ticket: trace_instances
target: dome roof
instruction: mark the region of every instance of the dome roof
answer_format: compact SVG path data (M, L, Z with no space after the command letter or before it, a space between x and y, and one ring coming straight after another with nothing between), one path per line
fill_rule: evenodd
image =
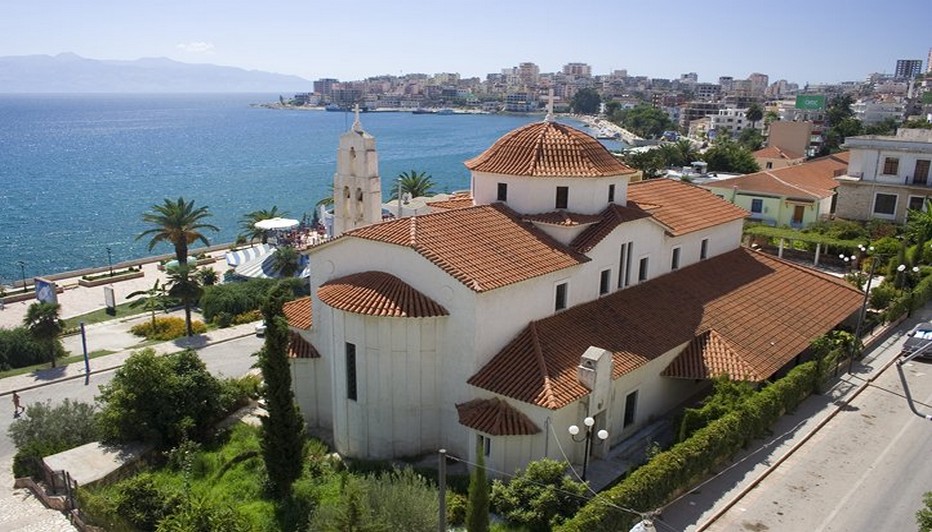
M615 176L635 172L631 168L623 164L595 139L583 132L569 126L550 121L542 121L523 126L504 135L482 154L465 162L466 167L473 171L529 177L602 177Z

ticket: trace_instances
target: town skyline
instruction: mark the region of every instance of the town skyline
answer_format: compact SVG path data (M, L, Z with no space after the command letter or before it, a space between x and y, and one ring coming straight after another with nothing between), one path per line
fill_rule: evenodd
M3 7L0 25L0 56L72 53L99 60L130 60L147 57L164 57L188 63L205 63L300 76L306 79L361 80L372 76L451 72L467 77L481 77L527 61L539 65L541 72L558 72L565 63L588 63L596 75L624 69L633 75L672 79L689 72L697 73L700 82L714 82L721 76L745 77L756 71L803 85L859 80L874 72L892 74L897 59L926 59L931 44L923 27L930 6L918 0L893 0L869 17L838 0L813 4L795 0L782 3L777 14L728 0L678 6L674 12L661 7L602 4L588 9L568 9L554 2L498 5L482 0L465 9L448 11L423 2L403 1L388 8L369 0L361 0L351 16L339 5L303 5L281 0L268 6L242 5L209 0L193 5L175 0L151 6L103 2L84 7L56 0L43 3L17 3ZM864 37L883 34L883 40Z

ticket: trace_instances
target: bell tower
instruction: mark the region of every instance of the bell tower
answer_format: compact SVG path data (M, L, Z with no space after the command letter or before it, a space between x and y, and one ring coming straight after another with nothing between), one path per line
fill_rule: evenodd
M354 108L355 118L351 129L340 136L337 157L337 166L334 178L333 198L334 204L334 217L333 236L338 236L349 230L382 221L381 208L382 198L375 138L363 130L360 121L358 104Z

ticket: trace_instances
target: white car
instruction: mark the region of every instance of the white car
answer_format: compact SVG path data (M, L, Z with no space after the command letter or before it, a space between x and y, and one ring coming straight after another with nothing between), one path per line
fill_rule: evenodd
M255 329L255 333L257 337L262 337L265 335L266 329L266 325L264 322L260 322L262 323L256 325Z

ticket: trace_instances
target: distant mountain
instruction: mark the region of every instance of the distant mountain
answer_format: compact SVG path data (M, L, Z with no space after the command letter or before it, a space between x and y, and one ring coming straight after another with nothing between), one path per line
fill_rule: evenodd
M204 64L188 64L164 58L147 58L131 61L101 60L87 59L71 53L63 53L55 56L41 55L0 57L0 93L67 93L71 92L136 93L157 93L162 92L187 93L248 92L306 92L311 90L311 82L300 77L238 68Z

